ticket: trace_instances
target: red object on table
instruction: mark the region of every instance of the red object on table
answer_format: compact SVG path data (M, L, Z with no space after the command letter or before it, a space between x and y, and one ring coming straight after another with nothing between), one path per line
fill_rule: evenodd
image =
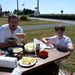
M47 58L48 56L48 52L43 50L44 51L40 51L39 53L39 57L43 58Z

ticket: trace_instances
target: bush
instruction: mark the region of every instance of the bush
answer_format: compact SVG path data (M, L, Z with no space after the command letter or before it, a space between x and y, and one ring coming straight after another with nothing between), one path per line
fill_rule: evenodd
M27 21L27 16L24 15L20 17L20 20L23 21Z

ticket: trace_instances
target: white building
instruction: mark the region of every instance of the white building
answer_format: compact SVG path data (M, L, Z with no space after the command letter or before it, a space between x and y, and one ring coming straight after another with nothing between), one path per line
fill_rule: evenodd
M0 16L2 16L2 7L0 3Z

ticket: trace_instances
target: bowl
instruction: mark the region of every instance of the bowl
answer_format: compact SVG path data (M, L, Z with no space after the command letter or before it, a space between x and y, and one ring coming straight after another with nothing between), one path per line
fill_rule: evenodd
M44 50L39 52L39 57L43 58L47 58L48 56L48 52Z
M33 53L35 51L35 47L34 44L30 43L26 43L28 44L24 45L25 52L29 53Z
M20 47L14 47L13 49L12 47L12 52L15 54L17 54L23 51L24 50Z
M5 38L5 41L9 43L13 43L17 42L17 39L16 38L8 37L10 38Z

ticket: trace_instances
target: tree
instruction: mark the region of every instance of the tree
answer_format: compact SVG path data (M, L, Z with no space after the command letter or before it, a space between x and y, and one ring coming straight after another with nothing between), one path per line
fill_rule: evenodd
M22 12L23 12L24 16L25 15L33 14L34 12L34 11L30 9L26 9L24 8Z
M6 11L2 12L3 16L5 13L5 15L9 15L10 13L9 9L8 11Z

